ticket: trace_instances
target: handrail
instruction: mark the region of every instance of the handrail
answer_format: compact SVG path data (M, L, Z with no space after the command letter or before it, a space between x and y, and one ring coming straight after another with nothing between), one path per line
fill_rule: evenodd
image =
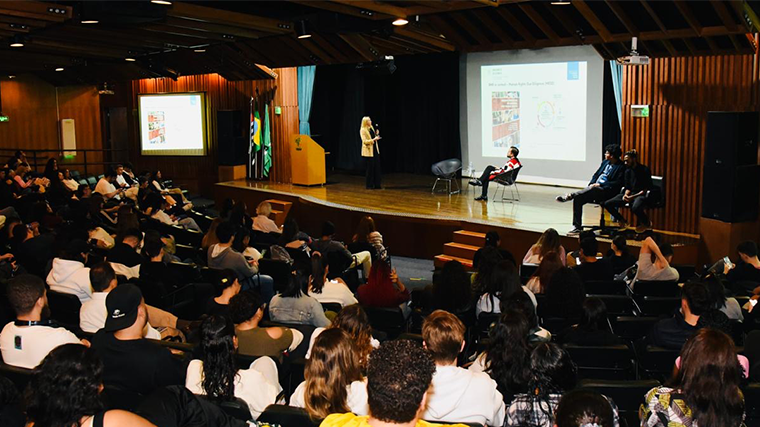
M108 153L129 152L128 148L106 149L62 149L58 148L52 149L30 149L19 147L16 148L0 148L0 160L4 157L3 153L10 153L9 156L20 150L27 154L27 161L34 172L39 172L39 167L44 167L49 157L53 157L48 155L41 155L44 153L50 153L59 154L58 158L65 158L64 153L69 153L74 152L75 156L79 153L83 153L83 160L80 162L61 162L64 166L84 166L84 175L88 175L88 166L103 165L114 165L120 162L107 162L103 161L97 162L87 162L87 153L99 152L104 154ZM44 162L38 164L38 159Z

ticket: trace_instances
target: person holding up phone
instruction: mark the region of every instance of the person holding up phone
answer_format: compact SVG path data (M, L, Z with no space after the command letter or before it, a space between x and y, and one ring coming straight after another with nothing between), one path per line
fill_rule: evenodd
M366 284L359 287L357 291L357 297L361 304L365 306L380 307L391 307L405 305L410 299L410 293L398 276L395 269L392 269L390 262L377 261L373 264Z

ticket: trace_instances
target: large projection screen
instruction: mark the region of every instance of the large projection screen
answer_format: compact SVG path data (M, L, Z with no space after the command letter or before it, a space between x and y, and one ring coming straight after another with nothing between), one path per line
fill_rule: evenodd
M501 166L505 163L508 147L515 146L519 147L521 161L525 167L520 174L520 181L565 186L585 186L603 157L602 116L603 61L591 46L570 47L466 54L460 65L461 120L463 162L467 168L471 162L476 171L481 171L488 165Z
M205 93L171 93L169 94L138 94L138 101L141 148L141 155L162 155L201 156L206 155L207 139L206 112Z

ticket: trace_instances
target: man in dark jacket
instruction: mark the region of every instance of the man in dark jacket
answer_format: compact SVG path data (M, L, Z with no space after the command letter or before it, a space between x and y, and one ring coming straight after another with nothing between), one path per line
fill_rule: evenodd
M648 200L648 193L653 187L651 172L649 167L638 162L638 154L634 149L625 153L624 160L626 167L624 178L624 184L625 192L603 202L603 206L607 209L615 220L620 223L625 223L617 208L630 204L631 211L636 215L638 222L636 232L641 233L651 228L650 222L645 210Z
M605 149L605 159L592 177L587 187L582 190L562 196L557 196L556 199L559 202L573 201L573 229L569 234L579 234L582 228L582 221L583 205L587 203L600 203L613 197L620 192L623 182L625 168L620 160L621 153L621 149L619 145L608 145Z
M690 338L699 328L698 323L701 315L710 310L710 296L707 287L701 283L687 283L682 287L681 310L675 313L672 317L658 321L653 327L646 340L648 344L670 349L679 350L689 337Z

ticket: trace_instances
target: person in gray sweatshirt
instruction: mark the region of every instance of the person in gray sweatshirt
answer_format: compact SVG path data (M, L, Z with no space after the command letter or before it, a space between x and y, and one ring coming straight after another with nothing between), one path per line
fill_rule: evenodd
M254 260L247 260L244 255L234 250L232 247L236 230L234 225L227 221L223 221L217 228L216 233L220 242L211 246L208 250L208 267L218 269L231 269L236 273L243 290L253 287L258 287L261 295L264 301L268 302L274 294L274 281L271 276L258 274L258 263Z

